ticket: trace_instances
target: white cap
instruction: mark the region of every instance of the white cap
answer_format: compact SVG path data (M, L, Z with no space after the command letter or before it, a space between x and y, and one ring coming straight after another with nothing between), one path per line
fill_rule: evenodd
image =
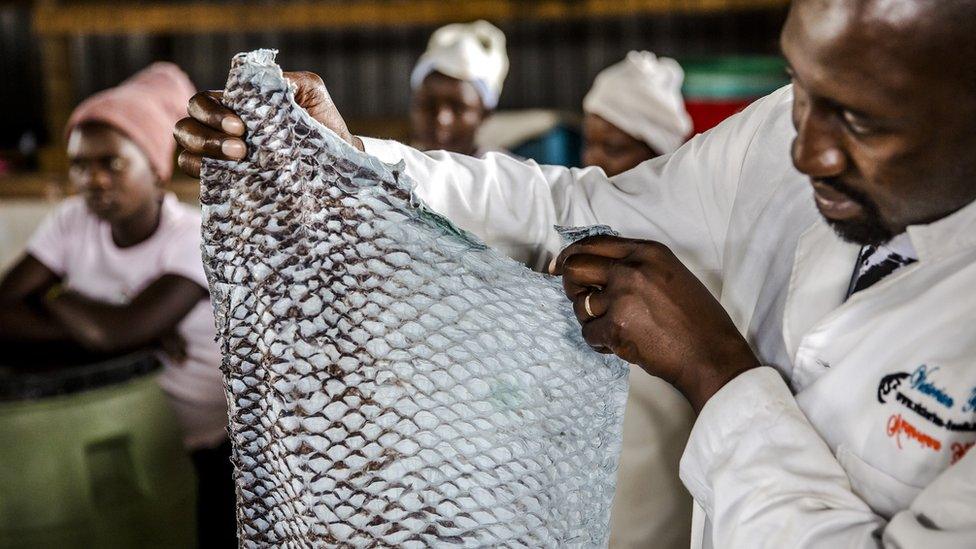
M411 75L411 86L415 91L427 76L435 71L460 80L470 82L476 87L486 108L491 109L496 108L509 67L505 35L501 30L484 20L479 20L468 24L450 24L436 30L430 38L427 49L418 61Z
M630 51L624 60L603 70L596 78L592 88L585 97L583 103L583 111L599 116L633 137L645 142L656 151L662 154L673 152L685 141L692 129L692 121L686 110L681 90L685 73L674 59L656 57L653 53L645 51Z

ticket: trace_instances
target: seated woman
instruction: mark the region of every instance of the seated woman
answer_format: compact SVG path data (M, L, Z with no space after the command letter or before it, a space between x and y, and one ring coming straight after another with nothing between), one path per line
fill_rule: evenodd
M497 105L509 66L504 33L485 20L466 24L451 24L438 29L431 36L427 49L418 61L411 75L411 86L413 93L410 110L412 139L414 146L421 150L442 150L480 157L489 151L479 149L475 139L478 130Z
M226 431L227 417L213 317L200 254L200 213L162 189L172 174L174 147L172 126L185 112L185 105L195 88L183 72L170 63L155 63L118 86L87 99L75 109L66 127L69 180L79 194L65 200L30 239L25 255L0 282L0 338L11 353L26 349L32 356L48 349L62 355L82 353L95 358L158 345L169 352L160 355L164 368L158 379L183 429L185 445L198 472L198 523L201 528L201 547L236 547L234 491Z
M692 121L686 110L681 92L684 72L675 60L667 58L659 58L649 51L631 51L624 60L603 70L595 79L593 86L584 99L584 136L583 163L587 166L599 166L610 177L631 169L644 161L676 150L689 136L692 130Z

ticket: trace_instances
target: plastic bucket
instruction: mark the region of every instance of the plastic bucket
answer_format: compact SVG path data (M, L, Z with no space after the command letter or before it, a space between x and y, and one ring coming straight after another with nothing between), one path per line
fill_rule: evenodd
M178 425L152 373L159 365L151 355L139 355L51 374L0 379L0 489L0 548L168 548L196 546L194 469L182 445Z

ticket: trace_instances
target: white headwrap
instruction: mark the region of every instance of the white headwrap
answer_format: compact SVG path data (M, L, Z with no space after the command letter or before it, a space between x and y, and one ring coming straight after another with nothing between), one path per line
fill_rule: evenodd
M681 92L684 74L679 64L671 58L657 58L653 53L645 51L631 51L624 60L603 70L596 78L593 86L582 102L584 112L598 115L628 134L644 142L661 154L673 152L683 143L692 129L692 121L686 110Z
M415 91L427 76L435 71L460 80L471 82L478 91L486 108L491 109L496 108L509 67L505 35L501 30L486 21L479 20L468 24L450 24L436 30L430 38L427 49L418 61L411 75L411 86Z

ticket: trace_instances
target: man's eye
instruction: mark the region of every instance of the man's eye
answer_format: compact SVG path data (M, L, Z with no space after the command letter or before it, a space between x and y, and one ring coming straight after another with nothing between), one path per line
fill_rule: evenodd
M846 126L856 135L868 135L874 132L875 128L867 121L855 114L848 111L842 111L842 117Z

